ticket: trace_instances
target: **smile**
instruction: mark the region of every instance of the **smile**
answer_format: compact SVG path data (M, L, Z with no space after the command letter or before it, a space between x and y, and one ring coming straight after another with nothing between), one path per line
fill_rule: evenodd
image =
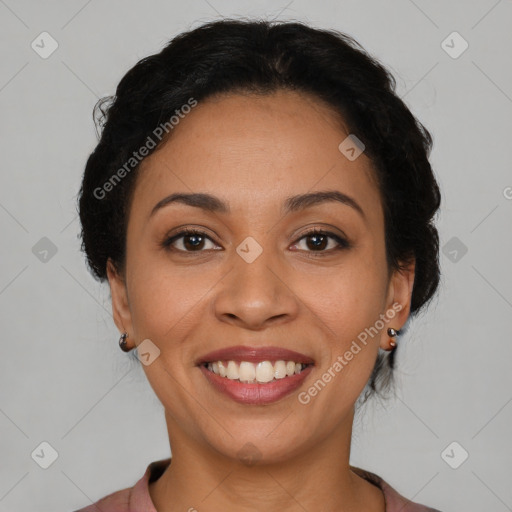
M195 363L206 379L210 389L241 404L248 405L266 405L290 395L299 388L315 366L315 361L312 357L302 353L282 347L272 346L252 346L238 345L212 351L196 359Z

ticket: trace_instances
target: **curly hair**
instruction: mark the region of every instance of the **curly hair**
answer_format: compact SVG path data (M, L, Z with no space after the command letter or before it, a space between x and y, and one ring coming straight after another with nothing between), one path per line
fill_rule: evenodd
M193 97L198 102L216 94L237 93L268 94L278 90L291 90L308 93L328 104L365 146L365 153L372 161L384 208L386 255L389 269L400 269L415 260L415 276L411 300L410 316L416 315L434 296L440 280L438 233L433 221L440 204L440 191L428 159L432 145L431 134L414 116L396 93L396 82L390 72L350 36L333 30L316 29L299 22L276 22L261 20L224 20L204 24L172 39L160 52L142 59L126 73L117 86L115 96L106 96L96 104L93 114L99 138L98 144L87 160L78 200L82 245L91 272L99 281L105 281L107 260L111 259L118 271L123 272L125 262L126 230L138 163L109 189L108 193L97 193L107 182L111 182L152 133ZM365 398L389 388L393 380L395 351L378 355ZM160 147L168 137L163 137L155 147L147 151L147 156Z

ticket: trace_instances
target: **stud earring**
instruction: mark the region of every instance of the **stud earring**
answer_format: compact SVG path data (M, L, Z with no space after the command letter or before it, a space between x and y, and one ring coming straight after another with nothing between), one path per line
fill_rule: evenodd
M389 342L390 347L392 348L388 349L391 351L395 349L396 347L396 342L394 338L398 336L399 332L399 331L393 328L388 328L387 331L388 337L389 335L391 339Z
M119 345L122 351L123 350L124 352L128 352L131 350L128 346L126 339L128 336L128 335L125 331L121 336L119 340Z

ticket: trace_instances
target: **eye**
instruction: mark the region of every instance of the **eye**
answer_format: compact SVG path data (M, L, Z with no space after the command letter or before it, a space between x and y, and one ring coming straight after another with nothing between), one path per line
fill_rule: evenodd
M203 252L204 249L208 250L218 250L218 248L210 237L204 231L193 229L185 229L168 238L163 241L162 246L167 249L185 253L196 252ZM306 249L300 249L309 252L329 252L341 249L350 248L349 242L343 238L331 232L314 228L303 235L292 247L296 248L304 240L306 240ZM207 247L209 241L211 246Z
M205 232L193 229L185 229L169 238L165 239L162 245L164 248L171 249L182 252L202 252L203 249L215 249L215 245L209 236L207 236ZM208 243L209 241L214 247L205 247Z
M321 230L314 228L303 235L292 247L296 247L304 240L306 240L306 251L311 252L330 252L336 250L345 249L350 247L349 242L343 238L331 232ZM329 242L331 242L331 246L329 248Z

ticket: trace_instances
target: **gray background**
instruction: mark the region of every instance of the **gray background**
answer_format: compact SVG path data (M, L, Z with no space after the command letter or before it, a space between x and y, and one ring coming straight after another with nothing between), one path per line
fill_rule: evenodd
M0 1L0 137L2 158L0 176L0 309L2 334L0 368L0 511L72 511L111 492L135 484L151 461L170 456L162 409L136 360L122 353L117 346L119 333L112 322L108 287L99 285L87 272L79 247L75 199L86 158L97 142L90 112L99 97L113 93L120 77L142 57L158 51L175 34L221 16L263 16L267 18L296 19L347 32L391 69L397 78L399 94L434 136L433 164L442 188L444 201L440 218L443 280L440 293L426 314L412 323L410 334L398 349L399 398L383 403L373 402L356 417L351 463L378 473L406 497L446 511L512 510L511 462L512 374L507 368L512 360L512 292L511 259L512 182L510 145L512 102L512 4L511 0L450 1L393 0L307 2L303 0L237 2L233 0L151 1ZM45 60L30 46L46 30L60 46ZM59 456L48 469L42 469L31 455L46 440ZM462 42L453 36L441 44L455 30L470 44L467 50L455 59ZM464 449L470 455L462 464Z

